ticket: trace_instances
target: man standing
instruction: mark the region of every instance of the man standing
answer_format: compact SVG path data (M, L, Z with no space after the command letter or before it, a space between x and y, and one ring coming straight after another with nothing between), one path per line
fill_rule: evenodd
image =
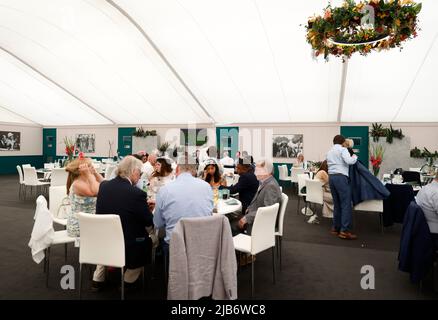
M352 240L357 239L357 236L351 233L352 223L352 209L351 190L349 178L349 165L355 164L357 160L357 156L355 155L350 156L348 150L341 145L345 142L345 138L341 135L336 135L333 140L334 145L327 155L327 159L329 178L329 182L334 204L334 208L333 225L331 233L342 239Z

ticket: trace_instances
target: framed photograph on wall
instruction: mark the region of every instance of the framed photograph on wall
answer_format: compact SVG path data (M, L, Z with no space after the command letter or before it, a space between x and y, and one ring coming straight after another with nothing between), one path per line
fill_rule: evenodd
M76 137L76 147L80 152L87 153L95 153L95 134L77 134Z
M281 158L292 159L297 158L298 154L303 153L303 134L273 134L273 158Z
M0 131L0 151L18 151L20 150L21 140L21 134L20 132Z

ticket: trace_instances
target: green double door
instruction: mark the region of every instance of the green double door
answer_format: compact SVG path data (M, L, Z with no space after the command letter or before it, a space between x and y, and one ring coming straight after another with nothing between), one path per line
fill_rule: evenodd
M346 138L352 139L354 141L354 145L353 149L356 154L361 162L368 168L369 166L369 126L341 126L341 134Z
M239 133L239 127L216 127L217 146L219 154L219 158L223 158L223 154L226 150L228 152L230 157L234 159L235 155L238 150L239 144L238 145Z

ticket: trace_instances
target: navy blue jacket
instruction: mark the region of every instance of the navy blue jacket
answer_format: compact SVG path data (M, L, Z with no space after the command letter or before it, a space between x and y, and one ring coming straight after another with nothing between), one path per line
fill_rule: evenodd
M390 194L390 193L381 182L378 178L377 178L361 163L358 161L353 165L349 165L349 171L350 183L352 191L352 199L354 206L364 201L371 200L382 200L387 198Z
M222 188L230 190L230 194L239 193L239 199L242 203L242 214L245 214L245 212L255 195L257 191L259 186L259 182L254 174L252 170L244 174L240 175L238 182L234 185L230 187L220 187Z
M413 200L407 209L404 220L401 236L399 256L399 270L410 273L410 277L412 282L416 283L424 279L427 273L433 265L434 251L434 246L431 234L422 209Z
M96 209L96 214L116 214L120 216L125 242L125 248L126 266L131 269L141 267L150 261L151 253L151 241L144 227L153 226L153 216L148 207L146 197L146 193L131 184L128 180L118 177L111 180L101 182L97 198ZM108 243L109 247L112 244Z

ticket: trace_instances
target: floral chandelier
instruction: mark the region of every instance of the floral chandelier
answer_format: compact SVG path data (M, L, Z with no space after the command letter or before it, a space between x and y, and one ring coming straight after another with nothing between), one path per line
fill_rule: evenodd
M322 55L327 61L330 55L347 59L357 52L364 56L373 51L389 50L398 46L401 51L403 42L416 37L418 32L418 15L422 7L421 3L416 3L411 0L367 0L357 3L353 0L346 0L341 7L332 7L330 3L325 9L323 16L314 16L309 19L306 27L307 33L306 40L311 45L315 57Z

